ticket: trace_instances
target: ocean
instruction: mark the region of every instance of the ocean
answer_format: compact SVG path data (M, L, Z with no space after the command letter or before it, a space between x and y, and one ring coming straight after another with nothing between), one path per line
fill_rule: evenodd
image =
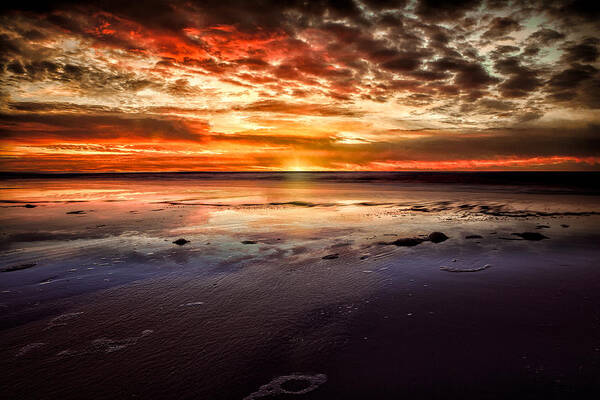
M157 399L392 399L406 397L419 399L594 398L600 394L600 183L598 172L196 172L192 173L1 174L0 195L0 355L2 392L10 399L148 398Z

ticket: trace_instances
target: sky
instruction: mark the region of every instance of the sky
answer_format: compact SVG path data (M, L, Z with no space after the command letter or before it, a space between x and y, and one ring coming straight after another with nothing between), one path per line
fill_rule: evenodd
M0 171L62 172L147 171L476 170L600 170L600 6L587 1L417 0L260 0L90 1L33 2L26 0L0 6Z

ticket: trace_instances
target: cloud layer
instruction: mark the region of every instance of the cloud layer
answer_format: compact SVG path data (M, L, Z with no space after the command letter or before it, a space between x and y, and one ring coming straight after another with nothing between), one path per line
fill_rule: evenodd
M142 6L121 1L57 2L45 5L24 1L17 7L2 5L0 31L0 170L85 171L347 169L598 169L600 165L600 11L584 1L421 0L253 1L150 1Z

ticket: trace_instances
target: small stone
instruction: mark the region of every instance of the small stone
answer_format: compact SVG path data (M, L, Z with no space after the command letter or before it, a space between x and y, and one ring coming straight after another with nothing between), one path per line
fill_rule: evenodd
M330 254L323 257L321 258L325 260L337 259L339 256L339 254L337 253L333 254Z
M37 265L37 263L26 263L28 264L24 264L7 267L0 270L2 272L9 272L21 270L31 268Z
M177 240L172 243L179 245L180 246L182 246L190 242L190 241L187 240L183 238L181 238Z
M432 232L432 233L428 235L429 240L434 243L440 243L448 239L448 236L441 232Z
M546 236L537 232L524 232L522 233L512 233L512 235L520 237L524 240L537 241L539 241L545 239L549 239Z
M463 272L475 272L482 271L492 266L489 264L487 264L482 267L474 268L457 268L446 266L442 266L441 265L440 270L450 272L460 273Z
M384 243L387 244L392 244L398 246L410 247L415 246L422 243L425 239L415 238L401 238L392 242Z

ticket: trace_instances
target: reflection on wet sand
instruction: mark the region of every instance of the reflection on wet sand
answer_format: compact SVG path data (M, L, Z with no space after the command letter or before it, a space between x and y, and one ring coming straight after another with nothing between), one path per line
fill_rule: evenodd
M493 388L493 399L513 395L511 381L531 396L599 391L596 381L600 359L596 321L588 316L598 314L600 275L597 271L600 201L596 195L553 187L523 190L502 185L445 185L441 183L409 183L290 180L178 179L10 179L3 184L1 208L0 338L7 367L1 383L13 398L33 398L43 388L50 398L78 398L78 388L85 386L100 398L125 397L239 399L280 395L322 399L345 398L435 397L436 392L476 399ZM141 366L155 371L151 383ZM47 389L47 379L62 383Z

